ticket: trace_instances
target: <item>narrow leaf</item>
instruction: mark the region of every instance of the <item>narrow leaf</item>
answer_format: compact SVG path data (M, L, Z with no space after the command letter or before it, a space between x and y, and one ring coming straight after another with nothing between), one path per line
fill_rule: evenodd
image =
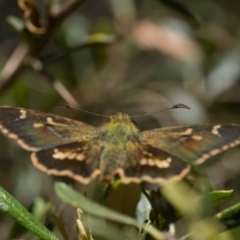
M216 190L218 191L213 191L209 193L209 196L211 200L213 205L218 205L224 203L228 201L232 198L233 194L233 190Z
M238 203L224 210L216 215L216 216L219 220L225 227L227 229L231 229L239 226L240 224L240 203Z
M115 211L111 210L106 207L99 204L88 199L84 196L74 190L70 187L63 183L56 183L55 185L55 189L56 193L58 196L62 201L72 205L73 206L79 208L84 212L88 213L94 216L99 217L106 219L111 220L129 225L131 225L138 228L141 224L139 222L132 218L124 215ZM147 230L149 234L150 234L157 239L163 239L162 234L156 229L152 226L148 226Z
M5 213L11 217L21 225L40 238L44 240L57 240L58 238L51 232L41 223L34 218L17 200L2 188L0 186L0 211L4 213Z

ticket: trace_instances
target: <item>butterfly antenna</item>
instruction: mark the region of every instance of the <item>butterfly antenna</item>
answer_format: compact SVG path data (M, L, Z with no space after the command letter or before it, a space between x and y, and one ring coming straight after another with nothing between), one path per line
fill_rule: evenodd
M184 104L177 104L173 105L173 106L158 110L148 113L143 114L141 115L131 116L130 115L131 119L136 118L148 116L154 114L168 110L173 109L181 108L190 109L189 107Z
M100 117L107 118L109 119L110 117L108 116L95 113L79 108L72 106L68 104L60 104L56 106L52 109L55 109L64 108L71 109L79 111L92 115Z

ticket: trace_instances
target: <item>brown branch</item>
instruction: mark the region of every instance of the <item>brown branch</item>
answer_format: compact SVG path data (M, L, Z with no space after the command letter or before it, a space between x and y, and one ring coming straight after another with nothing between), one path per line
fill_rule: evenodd
M45 34L38 38L37 40L29 35L30 41L28 42L33 42L31 46L24 42L21 42L16 48L8 60L0 73L0 93L7 89L15 80L17 76L25 67L25 63L29 55L36 57L38 54L48 42L51 36L53 29L57 26L69 15L84 3L87 0L67 0L58 6L54 6L49 17L49 26Z
M15 80L18 75L23 69L25 67L23 63L27 56L28 56L29 50L29 46L26 44L22 42L16 48L12 54L9 58L5 65L0 73L0 92L2 92L11 85L11 83Z
M60 80L56 79L47 72L45 70L41 70L43 71L38 72L44 75L55 90L64 100L64 101L73 106L75 106L79 107L79 104L73 96L63 84Z

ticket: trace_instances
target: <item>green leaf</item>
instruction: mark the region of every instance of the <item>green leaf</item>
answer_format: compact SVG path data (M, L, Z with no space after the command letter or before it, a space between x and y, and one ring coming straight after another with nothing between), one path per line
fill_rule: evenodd
M213 191L209 193L209 196L211 200L213 205L218 205L224 203L228 201L232 198L233 194L233 190L216 190L218 191Z
M20 37L30 45L33 45L34 43L33 39L31 38L31 34L30 36L26 30L25 32L25 24L22 19L19 18L14 16L8 16L6 19L6 20L10 25L18 34Z
M4 213L5 213L11 217L21 225L40 238L44 240L57 240L58 238L43 225L38 221L12 196L2 188L0 186L0 211Z
M115 211L111 210L106 207L99 204L88 199L84 196L74 190L70 187L63 183L56 183L55 185L55 189L56 193L61 200L75 207L80 208L83 212L88 213L94 216L103 218L109 220L111 220L133 226L139 228L142 224L139 223L139 222L132 218L124 215ZM157 239L163 239L163 237L161 233L156 229L152 226L148 226L147 228L147 232ZM143 224L144 227L147 224Z
M12 26L14 30L18 32L22 32L25 28L25 26L23 20L17 17L13 16L8 16L6 19L8 23Z
M201 200L195 192L187 185L182 182L174 182L169 184L163 185L162 190L163 195L167 198L167 199L176 209L180 211L180 213L184 215L192 221L193 220L198 219L201 214L203 210L203 206L201 204Z
M178 182L174 182L167 184L163 185L162 191L164 195L173 205L185 218L189 229L191 233L191 239L218 239L218 235L221 231L220 227L217 221L213 217L209 216L209 208L211 206L206 206L206 203L201 200L203 199L199 197L195 191L185 184L180 181Z
M45 218L48 213L49 212L50 212L52 207L50 203L45 202L41 197L37 197L34 199L33 206L33 207L31 211L33 216L39 221L43 222Z
M240 203L238 203L224 210L216 215L216 216L219 220L225 227L227 229L231 229L239 226L240 224Z
M45 220L46 216L50 210L52 206L48 203L44 201L41 197L36 197L33 202L32 206L30 207L31 209L31 213L35 219L41 222L41 223ZM20 236L27 232L27 229L25 228L17 222L15 221L13 225L9 234L9 239L16 239Z

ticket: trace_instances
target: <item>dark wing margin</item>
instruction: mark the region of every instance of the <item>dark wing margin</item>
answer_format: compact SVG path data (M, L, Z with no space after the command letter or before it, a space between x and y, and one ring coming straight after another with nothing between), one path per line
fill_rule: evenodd
M23 148L29 151L37 151L45 149L49 149L59 145L75 142L87 141L91 140L96 133L96 128L81 122L70 119L52 114L26 109L21 108L5 107L0 107L0 129L4 134L13 139Z
M141 140L143 144L146 144L156 148L161 149L183 160L191 163L200 164L202 163L211 157L236 146L240 144L240 125L234 124L208 124L204 125L190 125L182 127L171 127L141 132Z
M187 163L182 161L176 157L170 155L164 151L155 149L155 152L158 152L158 154L151 157L145 156L144 155L139 159L140 161L135 165L131 167L124 169L117 169L116 172L124 181L129 182L129 181L137 183L145 182L154 183L164 183L168 181L173 181L180 180L186 176L190 172L190 167Z

